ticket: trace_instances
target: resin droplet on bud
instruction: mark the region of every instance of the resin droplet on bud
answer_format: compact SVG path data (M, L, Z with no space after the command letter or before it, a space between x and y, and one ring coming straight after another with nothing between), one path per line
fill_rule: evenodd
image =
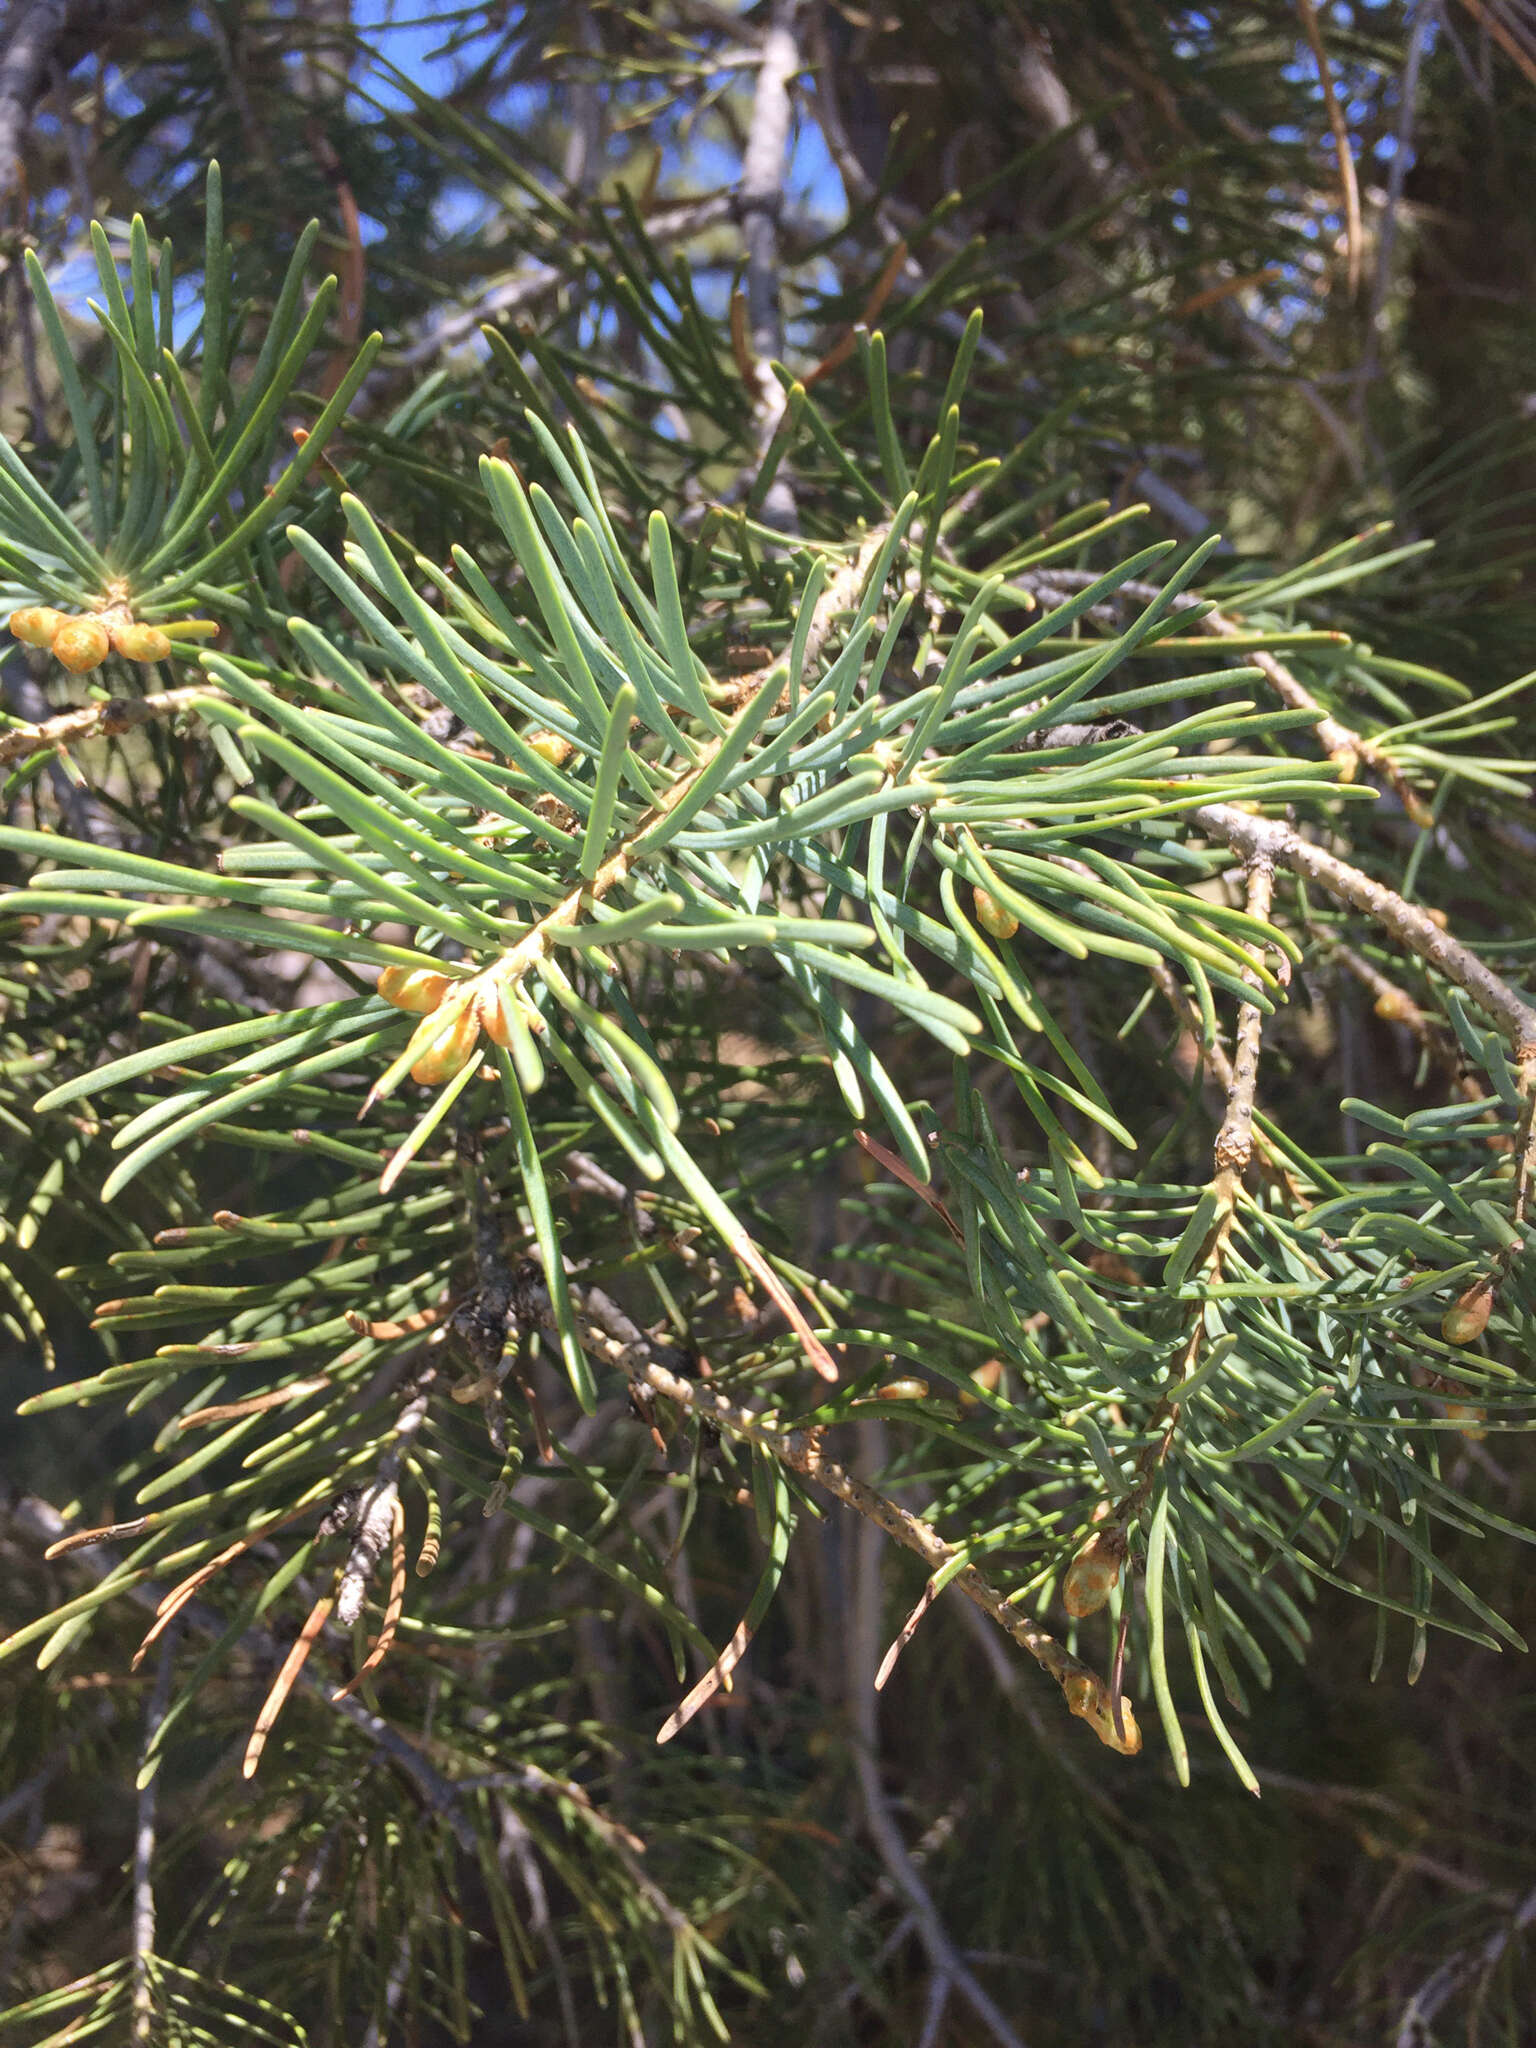
M1117 1529L1101 1529L1090 1536L1075 1556L1067 1572L1063 1587L1063 1603L1069 1615L1080 1618L1093 1614L1104 1606L1117 1585L1127 1549L1125 1535Z
M108 629L94 618L65 619L51 642L51 652L72 673L84 673L95 669L105 660L111 645Z
M170 654L173 644L170 638L158 628L144 623L130 622L110 628L111 645L121 656L139 663L151 663L165 658Z
M1486 1278L1475 1283L1447 1310L1441 1325L1441 1333L1446 1342L1460 1346L1471 1344L1483 1334L1489 1320L1494 1300L1494 1282Z
M1121 1694L1121 1729L1116 1729L1108 1686L1095 1674L1079 1669L1062 1681L1065 1699L1072 1714L1087 1721L1102 1743L1124 1755L1138 1755L1142 1746L1142 1739L1130 1700Z
M882 1384L876 1390L876 1397L883 1400L905 1401L922 1400L928 1397L930 1389L927 1383L915 1377L901 1377Z
M418 1014L430 1014L438 1008L450 986L450 978L433 970L388 966L381 972L376 986L378 994L395 1007Z
M66 615L51 607L28 607L16 611L10 616L9 627L12 634L26 645L36 648L50 648L60 628L68 622Z
M972 889L977 920L987 933L998 940L1012 938L1019 930L1019 920L987 890L977 886Z

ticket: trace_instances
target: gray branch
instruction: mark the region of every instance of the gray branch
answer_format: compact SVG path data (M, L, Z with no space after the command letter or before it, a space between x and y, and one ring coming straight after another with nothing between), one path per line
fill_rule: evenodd
M469 308L430 320L406 346L393 356L392 369L415 367L467 343L485 323L533 311L571 280L569 271L532 258L496 284L489 286ZM668 247L730 220L736 205L732 194L721 193L659 210L646 218L646 234L659 247Z
M759 72L742 168L739 203L747 261L746 282L750 336L754 355L763 360L783 354L779 294L779 232L792 114L789 86L801 63L794 29L798 9L797 0L777 0Z
M754 436L759 469L783 417L787 398L770 364L782 355L784 342L780 296L781 225L792 118L791 83L802 63L795 33L799 0L777 0L765 40L742 165L738 202L746 260L747 321L754 383ZM787 533L798 527L798 515L792 486L782 465L762 504L765 523Z
M160 1760L153 1755L156 1737L169 1707L175 1645L180 1624L173 1622L162 1637L154 1689L146 1708L132 1868L132 1987L131 2000L133 2041L148 2044L154 2035L153 1985L151 1974L156 1925L153 1876Z
M0 63L0 195L10 191L19 180L22 142L44 78L67 23L69 9L68 0L33 0L21 7L14 19Z
M1511 1939L1536 1923L1536 1889L1526 1894L1506 1926L1497 1929L1476 1947L1457 1950L1420 1987L1404 2009L1395 2038L1395 2048L1430 2048L1434 2038L1434 2021L1444 2005L1474 1973L1485 1977L1496 1967Z
M0 199L21 182L23 145L31 117L44 85L58 80L111 30L117 0L23 0L7 10L7 18L0 32L0 53Z
M1019 2037L972 1973L950 1935L894 1818L879 1775L878 1696L874 1684L881 1629L881 1568L885 1546L879 1527L865 1520L858 1529L855 1608L847 1641L848 1681L847 1708L853 1731L852 1753L869 1835L893 1888L905 1900L930 1964L932 1996L943 2002L952 1989L959 1993L1000 2048L1024 2048ZM863 1436L872 1434L872 1425L859 1425Z

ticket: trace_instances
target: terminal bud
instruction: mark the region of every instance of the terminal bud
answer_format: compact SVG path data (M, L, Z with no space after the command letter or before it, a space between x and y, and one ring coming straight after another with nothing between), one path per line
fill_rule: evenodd
M1103 1744L1124 1755L1138 1755L1142 1746L1142 1739L1130 1700L1121 1695L1121 1727L1116 1728L1109 1689L1095 1673L1080 1669L1069 1674L1061 1683L1070 1712L1088 1723Z

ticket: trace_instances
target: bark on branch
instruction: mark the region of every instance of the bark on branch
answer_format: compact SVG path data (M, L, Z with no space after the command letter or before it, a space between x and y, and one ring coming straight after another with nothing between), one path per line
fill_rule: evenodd
M133 698L113 698L79 707L37 724L22 723L0 732L0 765L98 735L115 736L158 717L172 716L192 706L198 699L221 694L206 684Z
M0 201L23 183L22 151L33 109L45 86L68 71L112 27L116 0L25 0L7 10L7 19L0 29Z
M1263 860L1286 867L1372 918L1409 950L1463 989L1509 1038L1518 1061L1536 1060L1536 1011L1469 948L1394 891L1311 841L1285 822L1246 813L1228 804L1211 804L1192 811L1190 822L1198 830L1225 841L1247 862Z

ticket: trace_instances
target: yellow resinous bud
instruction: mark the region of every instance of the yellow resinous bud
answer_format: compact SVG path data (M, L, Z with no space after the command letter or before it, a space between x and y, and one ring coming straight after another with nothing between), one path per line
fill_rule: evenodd
M1446 1312L1441 1324L1441 1334L1446 1342L1460 1346L1470 1345L1483 1334L1490 1317L1494 1299L1494 1285L1492 1279L1484 1278L1468 1288Z
M524 735L526 744L548 764L557 768L563 766L573 752L572 743L563 736L547 729L536 729Z
M1117 1585L1127 1548L1123 1532L1106 1528L1091 1535L1075 1556L1067 1572L1063 1587L1063 1603L1069 1615L1079 1619L1093 1614L1104 1606Z
M1000 940L1012 938L1019 930L1019 920L987 890L975 885L973 889L974 905L978 921L989 935Z
M1444 1404L1444 1413L1447 1419L1455 1423L1463 1436L1473 1441L1483 1441L1487 1433L1483 1425L1486 1421L1487 1410L1480 1405L1446 1400Z
M95 618L65 619L53 638L50 651L72 673L84 673L95 669L105 660L111 645L108 629Z
M165 658L170 654L173 642L160 628L139 622L114 625L110 630L111 643L117 654L136 662L148 664Z
M480 1026L494 1043L504 1049L510 1049L516 1041L510 1017L511 1012L518 999L516 990L503 981L488 980L481 983L474 996L474 1010Z
M456 1076L473 1056L481 1027L472 1002L448 1002L434 1015L425 1020L412 1042L417 1058L410 1071L412 1080L423 1085L437 1085Z
M931 1390L926 1382L915 1377L900 1377L880 1385L876 1390L876 1397L881 1400L896 1401L913 1401L927 1399Z
M51 607L28 607L17 610L10 616L9 627L12 634L26 645L36 648L50 648L59 629L68 622L65 614Z
M450 977L432 970L389 966L380 973L376 987L378 994L395 1007L414 1013L428 1015L437 1009L451 986Z

